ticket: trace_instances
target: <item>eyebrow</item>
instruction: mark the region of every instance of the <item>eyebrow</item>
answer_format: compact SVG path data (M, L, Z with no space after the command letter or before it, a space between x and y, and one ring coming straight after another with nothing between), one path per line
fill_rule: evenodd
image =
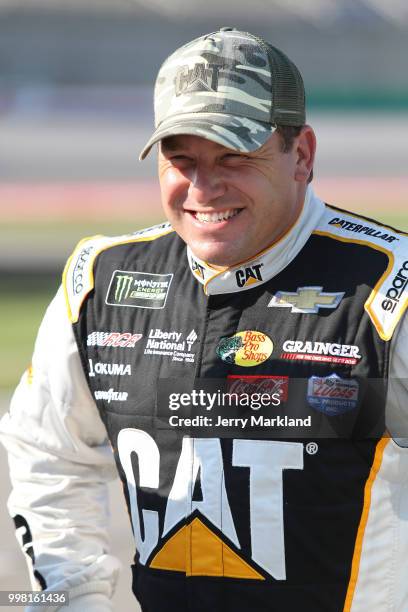
M174 151L179 149L182 148L177 138L177 136L168 136L160 141L161 150L166 151Z

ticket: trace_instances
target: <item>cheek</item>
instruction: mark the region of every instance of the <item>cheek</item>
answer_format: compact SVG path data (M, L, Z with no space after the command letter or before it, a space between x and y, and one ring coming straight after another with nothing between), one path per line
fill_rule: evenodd
M160 175L160 186L163 206L166 208L174 208L181 204L185 200L188 190L188 181L175 169L169 169Z

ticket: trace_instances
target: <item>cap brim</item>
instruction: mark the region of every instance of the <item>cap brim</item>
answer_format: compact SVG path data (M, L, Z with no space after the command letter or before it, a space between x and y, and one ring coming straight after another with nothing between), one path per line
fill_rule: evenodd
M234 116L217 113L189 113L174 116L160 124L139 155L139 160L143 160L148 154L154 144L167 137L177 135L190 135L199 136L217 143L228 148L242 152L253 152L262 146L276 129L274 125L242 117Z

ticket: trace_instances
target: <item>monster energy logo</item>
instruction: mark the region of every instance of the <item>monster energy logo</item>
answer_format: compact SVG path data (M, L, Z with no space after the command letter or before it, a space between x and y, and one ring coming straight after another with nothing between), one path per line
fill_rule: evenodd
M132 286L132 282L133 280L132 276L124 275L117 275L116 280L115 301L120 302L129 297L130 290Z
M130 271L114 270L106 298L106 304L113 306L126 306L157 309L164 308L173 275L174 274L156 274Z

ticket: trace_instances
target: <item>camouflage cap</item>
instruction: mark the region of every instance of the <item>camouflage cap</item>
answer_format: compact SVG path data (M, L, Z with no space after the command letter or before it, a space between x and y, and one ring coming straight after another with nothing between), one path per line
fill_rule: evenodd
M140 160L144 159L153 145L165 137L181 134L201 136L229 148L244 152L254 151L264 144L278 125L300 126L305 124L305 98L303 81L298 69L284 53L257 36L228 27L193 40L180 48L167 58L161 67L156 81L154 98L155 116L155 131L140 154Z

